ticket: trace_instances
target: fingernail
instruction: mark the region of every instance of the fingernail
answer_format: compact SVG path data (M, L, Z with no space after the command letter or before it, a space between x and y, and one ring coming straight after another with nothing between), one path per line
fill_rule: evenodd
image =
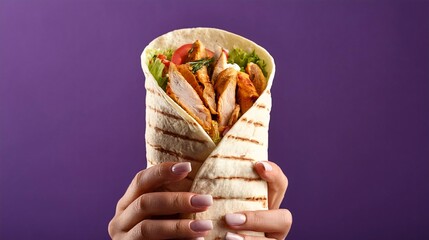
M213 229L213 225L211 220L195 220L190 223L190 229L196 232L201 232L211 230Z
M226 240L243 240L245 239L241 236L240 235L229 232L228 231L225 237Z
M191 164L190 162L181 162L183 163L178 163L172 166L172 172L176 174L180 174L187 173L191 172L192 169Z
M191 205L195 207L204 207L211 206L213 203L213 199L211 195L194 195L191 199Z
M272 171L273 169L271 165L267 162L266 161L262 161L257 164L262 164L263 167L265 171Z
M233 226L241 225L245 223L246 221L246 216L243 214L226 214L225 217L225 219L228 225Z

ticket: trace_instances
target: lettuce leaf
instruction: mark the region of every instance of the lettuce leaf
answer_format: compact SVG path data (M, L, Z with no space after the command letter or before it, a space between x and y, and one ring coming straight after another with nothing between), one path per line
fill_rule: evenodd
M240 66L242 72L244 72L246 67L249 62L252 62L258 65L261 69L265 77L267 77L266 64L264 60L260 59L260 57L256 54L254 50L250 53L248 53L243 50L239 48L235 48L229 52L228 63L234 63Z
M171 61L172 56L174 51L171 49L165 49L167 50L159 49L149 49L147 53L147 57L149 60L154 57L158 56L160 54L165 55L167 59L167 60Z
M156 58L151 59L151 60L148 65L149 70L154 77L158 83L159 86L164 90L166 89L167 81L167 77L163 77L162 74L165 66L161 61L160 59L155 57Z
M163 71L165 67L165 66L162 62L157 56L160 54L162 54L166 56L167 60L171 61L172 53L173 55L173 50L171 49L164 50L156 49L152 49L147 52L148 66L149 70L156 80L157 81L159 86L165 91L167 83L167 77L163 76Z

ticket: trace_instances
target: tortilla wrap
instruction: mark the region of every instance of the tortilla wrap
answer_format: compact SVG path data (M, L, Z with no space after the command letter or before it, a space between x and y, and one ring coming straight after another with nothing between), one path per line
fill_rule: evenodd
M225 214L249 210L263 210L268 208L267 183L254 171L253 166L256 162L268 160L268 133L271 105L271 96L270 91L275 73L275 66L273 58L266 50L255 43L238 35L222 30L211 28L191 28L176 30L165 34L153 40L144 50L141 56L141 65L145 75L146 101L146 130L145 134L146 146L147 167L168 161L179 162L191 162L193 170L187 178L178 183L165 187L163 191L188 191L200 194L209 194L213 196L214 203L207 211L189 216L194 219L209 219L213 221L214 228L205 239L224 239L226 232L235 232L226 228L223 218ZM254 104L232 127L217 145L213 141L201 126L160 88L148 68L148 49L176 49L184 44L192 43L197 39L204 43L207 49L215 49L219 46L229 50L238 47L247 52L255 51L258 56L265 61L268 74L267 81L267 87ZM263 236L263 233L247 232L244 234Z

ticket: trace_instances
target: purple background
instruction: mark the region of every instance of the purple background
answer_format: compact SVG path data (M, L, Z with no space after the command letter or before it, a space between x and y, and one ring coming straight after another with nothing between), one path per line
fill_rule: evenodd
M292 210L294 222L289 239L429 239L429 195L429 1L384 2L380 1L223 1L189 1L183 4L176 1L104 1L23 1L1 0L0 8L0 239L107 239L107 223L113 215L115 204L136 172L145 167L144 128L144 88L139 56L144 47L154 38L173 29L196 26L217 27L240 34L257 42L273 54L278 66L273 91L273 107L270 136L270 159L278 163L289 177L290 185L283 206Z

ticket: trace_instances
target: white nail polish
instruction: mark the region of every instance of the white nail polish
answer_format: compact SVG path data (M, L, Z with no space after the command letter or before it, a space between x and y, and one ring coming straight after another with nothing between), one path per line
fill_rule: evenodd
M271 165L267 162L266 161L262 161L258 163L262 164L266 172L267 171L272 171L273 169Z
M226 214L225 216L225 220L228 225L232 226L236 226L244 224L246 221L246 216L243 214Z
M181 174L188 173L192 171L191 163L189 162L180 162L182 163L178 163L172 166L171 171L176 174L180 175Z
M213 224L211 220L195 220L191 222L190 225L191 230L195 231L196 232L203 232L208 231L213 229Z
M245 239L241 236L240 235L229 232L228 232L225 237L226 240L243 240Z

